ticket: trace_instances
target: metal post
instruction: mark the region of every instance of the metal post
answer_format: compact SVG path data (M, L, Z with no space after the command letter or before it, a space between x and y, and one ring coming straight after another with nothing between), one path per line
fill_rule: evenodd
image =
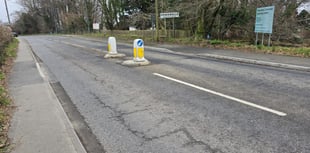
M155 41L155 36L154 38L155 34L154 35L155 28L154 30L155 26L156 19L155 18L155 14L153 14L151 15L152 29L152 41Z
M167 21L165 17L164 21L165 19L164 23L165 21L165 35L167 36L168 35L167 28Z
M270 47L271 39L271 34L269 34L268 45L268 47Z
M175 18L173 18L173 26L174 38L176 38L175 23Z
M256 38L255 43L256 47L258 43L258 33L256 33Z
M155 0L155 12L156 16L155 14L156 18L156 41L159 42L159 15L158 4L158 0Z
M262 47L264 44L264 33L262 33Z

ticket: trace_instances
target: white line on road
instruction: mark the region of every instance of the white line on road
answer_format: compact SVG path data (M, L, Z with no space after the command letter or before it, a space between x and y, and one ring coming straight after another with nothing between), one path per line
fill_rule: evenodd
M170 80L181 84L189 86L193 88L199 89L199 90L207 92L218 96L223 97L227 99L232 100L239 103L246 105L262 110L275 114L279 116L285 116L288 114L275 110L262 106L237 98L214 91L189 83L179 80L173 78L157 73L153 73L153 75Z
M32 49L33 48L29 48L31 49L30 53L32 57L35 62L37 69L40 75L44 80L45 78L45 76L40 66L40 65L37 60Z
M41 68L39 63L36 62L36 66L38 71L39 71L40 76L44 79L45 79L45 76Z

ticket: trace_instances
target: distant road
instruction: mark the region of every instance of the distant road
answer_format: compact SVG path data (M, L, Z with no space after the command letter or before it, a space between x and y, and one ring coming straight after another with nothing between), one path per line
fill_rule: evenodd
M306 72L233 62L209 58L201 58L150 49L145 50L145 57L153 63L149 66L137 67L127 67L120 64L124 59L104 59L102 50L106 50L107 44L83 39L57 36L33 36L21 38L28 40L34 52L41 61L42 66L51 83L60 83L87 124L106 152L111 153L150 153L207 153L211 152L218 153L275 153L310 152L310 73ZM127 55L128 60L132 55L132 48L127 45L118 45L118 51Z

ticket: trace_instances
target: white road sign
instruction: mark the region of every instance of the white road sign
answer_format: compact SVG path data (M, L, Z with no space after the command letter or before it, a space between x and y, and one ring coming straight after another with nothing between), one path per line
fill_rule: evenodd
M100 27L99 23L93 23L93 29L95 30L99 30L100 28Z
M161 19L170 18L178 18L179 16L179 12L170 12L166 13L160 13L160 17Z

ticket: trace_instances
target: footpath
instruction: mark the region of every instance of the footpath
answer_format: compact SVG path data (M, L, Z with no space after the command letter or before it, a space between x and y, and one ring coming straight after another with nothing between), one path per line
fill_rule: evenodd
M31 49L26 41L22 39L18 39L20 40L18 55L10 75L9 86L9 90L14 102L13 104L16 108L11 122L11 126L9 132L9 137L11 141L11 152L14 153L86 153L86 152L72 126L61 105L49 84L40 71L39 66L33 54Z

